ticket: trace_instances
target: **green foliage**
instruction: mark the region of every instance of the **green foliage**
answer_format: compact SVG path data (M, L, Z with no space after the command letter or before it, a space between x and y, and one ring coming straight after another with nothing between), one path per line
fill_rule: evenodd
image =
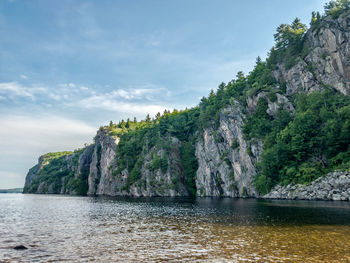
M320 13L318 12L312 12L312 16L310 24L312 30L314 31L314 30L319 28L320 27L321 17Z
M324 6L324 7L326 15L330 15L334 18L338 18L341 14L345 12L349 12L350 8L350 0L333 0L329 2Z
M153 158L153 159L151 163L151 169L152 171L156 170L160 168L160 160L161 160L158 155L154 155Z
M233 171L230 171L228 175L228 177L231 181L235 181L235 176L234 178L235 175Z
M168 162L166 156L165 156L161 158L157 155L155 154L153 157L151 164L151 170L154 171L160 169L161 169L162 172L166 172L168 167Z
M236 139L235 138L232 142L231 147L233 150L237 149L240 145L238 140Z
M219 172L216 176L216 185L219 189L223 183L223 181Z
M272 102L276 102L277 100L277 96L275 91L270 91L267 95L268 99Z
M248 117L245 121L245 125L244 126L243 131L247 139L254 138L262 138L266 136L271 130L271 120L272 118L268 115L266 111L268 108L268 104L266 100L262 98L261 97L258 101L256 109L254 113L249 116Z
M297 97L297 110L294 119L283 129L278 132L272 132L265 140L264 149L259 166L260 173L255 182L258 189L261 193L265 193L272 187L278 183L308 183L320 176L335 169L349 169L350 119L350 99L343 95L329 91L315 92L309 95L302 94Z
M302 24L298 18L296 18L291 25L286 24L282 24L277 28L277 32L274 34L275 42L275 47L271 51L268 60L268 64L272 69L277 63L284 62L286 68L289 69L296 64L298 60L303 53L307 54L307 46L305 45L304 36L307 28L305 24Z
M46 159L47 164L42 167L37 176L32 182L30 187L34 193L36 192L38 187L41 182L45 182L45 186L50 185L52 189L51 190L55 193L59 193L61 188L61 178L68 176L72 176L73 172L67 168L67 164L66 155L59 155L61 154L54 155L50 155L51 160ZM56 158L52 156L61 156ZM48 189L44 189L45 193Z
M167 171L168 167L168 162L167 158L162 158L160 164L161 171L164 173Z
M186 183L190 192L193 196L196 194L196 189L195 178L196 172L198 168L198 162L195 156L195 150L194 143L190 141L183 143L180 150L181 152L181 159L184 170Z
M130 175L123 190L128 190L130 185L135 183L141 179L141 171L143 156L153 149L163 149L165 153L162 156L154 155L149 168L152 171L159 169L164 173L168 170L168 160L166 152L171 148L170 137L175 137L185 144L190 140L194 145L194 139L193 135L197 128L199 113L198 106L189 110L180 111L176 110L172 112L165 110L162 116L159 112L152 120L148 114L145 120L138 122L134 118L134 121L127 120L126 122L123 120L117 124L110 125L102 128L108 131L110 135L119 137L120 141L116 148L117 156L117 164L118 170L114 173L119 173L126 168ZM187 178L185 182L190 190L195 188L194 177L191 169L185 172ZM184 154L188 157L183 164L191 167L191 162L194 158L188 154L187 149Z
M34 180L26 187L25 192L29 191L36 192L39 185L44 182L45 186L42 192L48 192L48 185L51 191L55 193L60 193L62 186L69 191L75 191L79 195L86 195L88 190L88 180L89 168L82 169L76 177L73 168L78 166L78 161L80 156L85 149L85 148L77 150L73 152L61 152L49 153L42 156L43 160L43 166L39 171L38 169L38 174ZM61 184L63 179L63 185Z
M54 152L48 153L42 156L42 161L44 165L50 162L51 160L59 158L63 156L69 155L73 153L70 151L64 151L62 152Z

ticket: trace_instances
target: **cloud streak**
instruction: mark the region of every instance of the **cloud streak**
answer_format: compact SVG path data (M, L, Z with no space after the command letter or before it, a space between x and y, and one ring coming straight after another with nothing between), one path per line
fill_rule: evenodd
M119 88L108 91L101 91L73 83L67 83L58 85L54 88L47 88L39 86L34 86L28 87L16 82L0 83L0 100L8 99L18 101L29 99L29 103L35 102L36 105L40 105L44 107L55 107L59 106L72 108L91 109L98 109L106 111L135 114L155 114L163 111L171 106L166 101L170 98L171 94L168 90L162 87L149 84L136 86L130 86L127 88Z
M4 83L0 83L0 94L7 97L12 98L12 99L16 97L24 97L29 98L32 100L34 100L37 94L43 93L47 92L46 88L40 87L26 87L16 82L2 82Z

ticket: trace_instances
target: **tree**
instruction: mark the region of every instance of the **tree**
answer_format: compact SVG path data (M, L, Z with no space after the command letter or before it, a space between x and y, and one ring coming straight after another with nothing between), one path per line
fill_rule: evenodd
M346 12L350 10L350 0L333 0L325 4L324 8L327 15L331 15L332 17L337 18L342 12Z
M317 12L313 11L312 14L312 16L310 24L312 26L318 25L320 21L321 16L319 12Z
M276 48L279 49L285 49L289 47L296 48L298 48L298 46L303 37L304 34L307 29L306 25L301 23L299 18L296 18L291 25L285 24L281 24L277 29L277 33L274 34L274 36L276 44Z
M242 71L238 71L236 75L236 79L239 80L245 79L243 78L245 77L243 72Z

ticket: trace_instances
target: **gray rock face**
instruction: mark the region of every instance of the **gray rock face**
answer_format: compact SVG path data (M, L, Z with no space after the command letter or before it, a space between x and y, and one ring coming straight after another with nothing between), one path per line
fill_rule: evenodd
M284 65L280 64L277 70L273 73L275 78L282 82L285 81L287 86L287 95L303 92L309 93L316 90L320 90L327 86L335 89L346 95L350 95L350 46L349 42L350 36L350 17L344 14L335 20L330 17L325 17L319 28L313 31L309 30L306 34L306 39L309 50L308 55L289 70L285 69Z
M248 155L248 148L250 147L244 139L242 130L244 117L237 103L234 105L228 106L220 112L220 124L218 129L208 128L204 130L203 137L196 145L196 156L198 160L199 167L197 172L196 179L197 195L202 196L226 196L230 197L249 196L257 196L256 190L252 184L252 179L256 174L256 170L253 164L252 157ZM253 152L259 152L257 149Z
M126 169L118 173L116 150L119 139L108 135L108 132L104 130L99 130L95 139L95 147L93 151L88 180L89 188L88 195L97 195L120 196L128 195L137 197L142 196L188 196L189 192L184 184L185 181L183 168L181 164L180 148L181 144L177 138L168 138L169 149L166 150L156 147L151 148L143 157L143 164L140 173L140 178L130 183L128 179L130 175ZM161 159L165 159L167 163L167 170L158 169L152 169L152 161L155 156Z
M31 182L36 178L39 171L42 165L42 158L41 156L38 160L38 164L34 166L30 169L29 170L27 174L25 179L25 183L24 188L28 187Z
M263 196L263 198L276 199L292 199L315 200L319 200L350 201L350 172L339 172L335 171L317 179L309 185L294 185L290 184L286 186L279 185L273 188L269 194Z
M247 101L247 109L250 114L254 113L255 110L258 104L259 98L263 99L267 101L268 105L267 113L271 116L275 116L278 110L280 109L284 109L288 111L292 114L296 113L295 112L295 109L293 105L286 96L283 95L279 93L276 93L276 101L271 101L268 97L266 93L267 92L259 92L257 95L248 97L246 103Z
M160 149L156 147L152 148L144 158L144 162L141 171L141 179L136 183L131 186L130 191L131 195L136 196L189 196L189 193L184 183L185 181L184 170L181 163L180 149L181 143L178 139L173 137L174 138L169 138L169 142L170 146L168 150ZM164 171L160 168L156 169L152 169L152 161L155 156L166 159L167 167Z
M115 162L116 150L116 146L120 139L107 135L106 131L102 130L99 130L95 138L95 146L93 151L88 180L88 195L114 195L114 189L112 181L113 180L112 173L112 166Z

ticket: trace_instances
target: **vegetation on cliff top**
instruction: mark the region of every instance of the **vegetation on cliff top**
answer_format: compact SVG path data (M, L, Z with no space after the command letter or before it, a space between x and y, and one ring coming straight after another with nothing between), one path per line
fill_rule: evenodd
M74 151L74 152L69 151L48 153L42 156L42 161L41 166L37 173L37 175L30 184L24 187L23 192L36 192L41 183L45 182L42 190L40 191L44 193L49 192L56 193L60 193L63 185L67 193L75 192L79 195L87 195L88 185L87 179L88 175L88 171L80 171L78 175L79 176L75 176L78 171L74 171L78 166L79 157L86 148L82 148ZM49 186L52 188L50 189L46 188ZM64 181L61 179L64 178Z

